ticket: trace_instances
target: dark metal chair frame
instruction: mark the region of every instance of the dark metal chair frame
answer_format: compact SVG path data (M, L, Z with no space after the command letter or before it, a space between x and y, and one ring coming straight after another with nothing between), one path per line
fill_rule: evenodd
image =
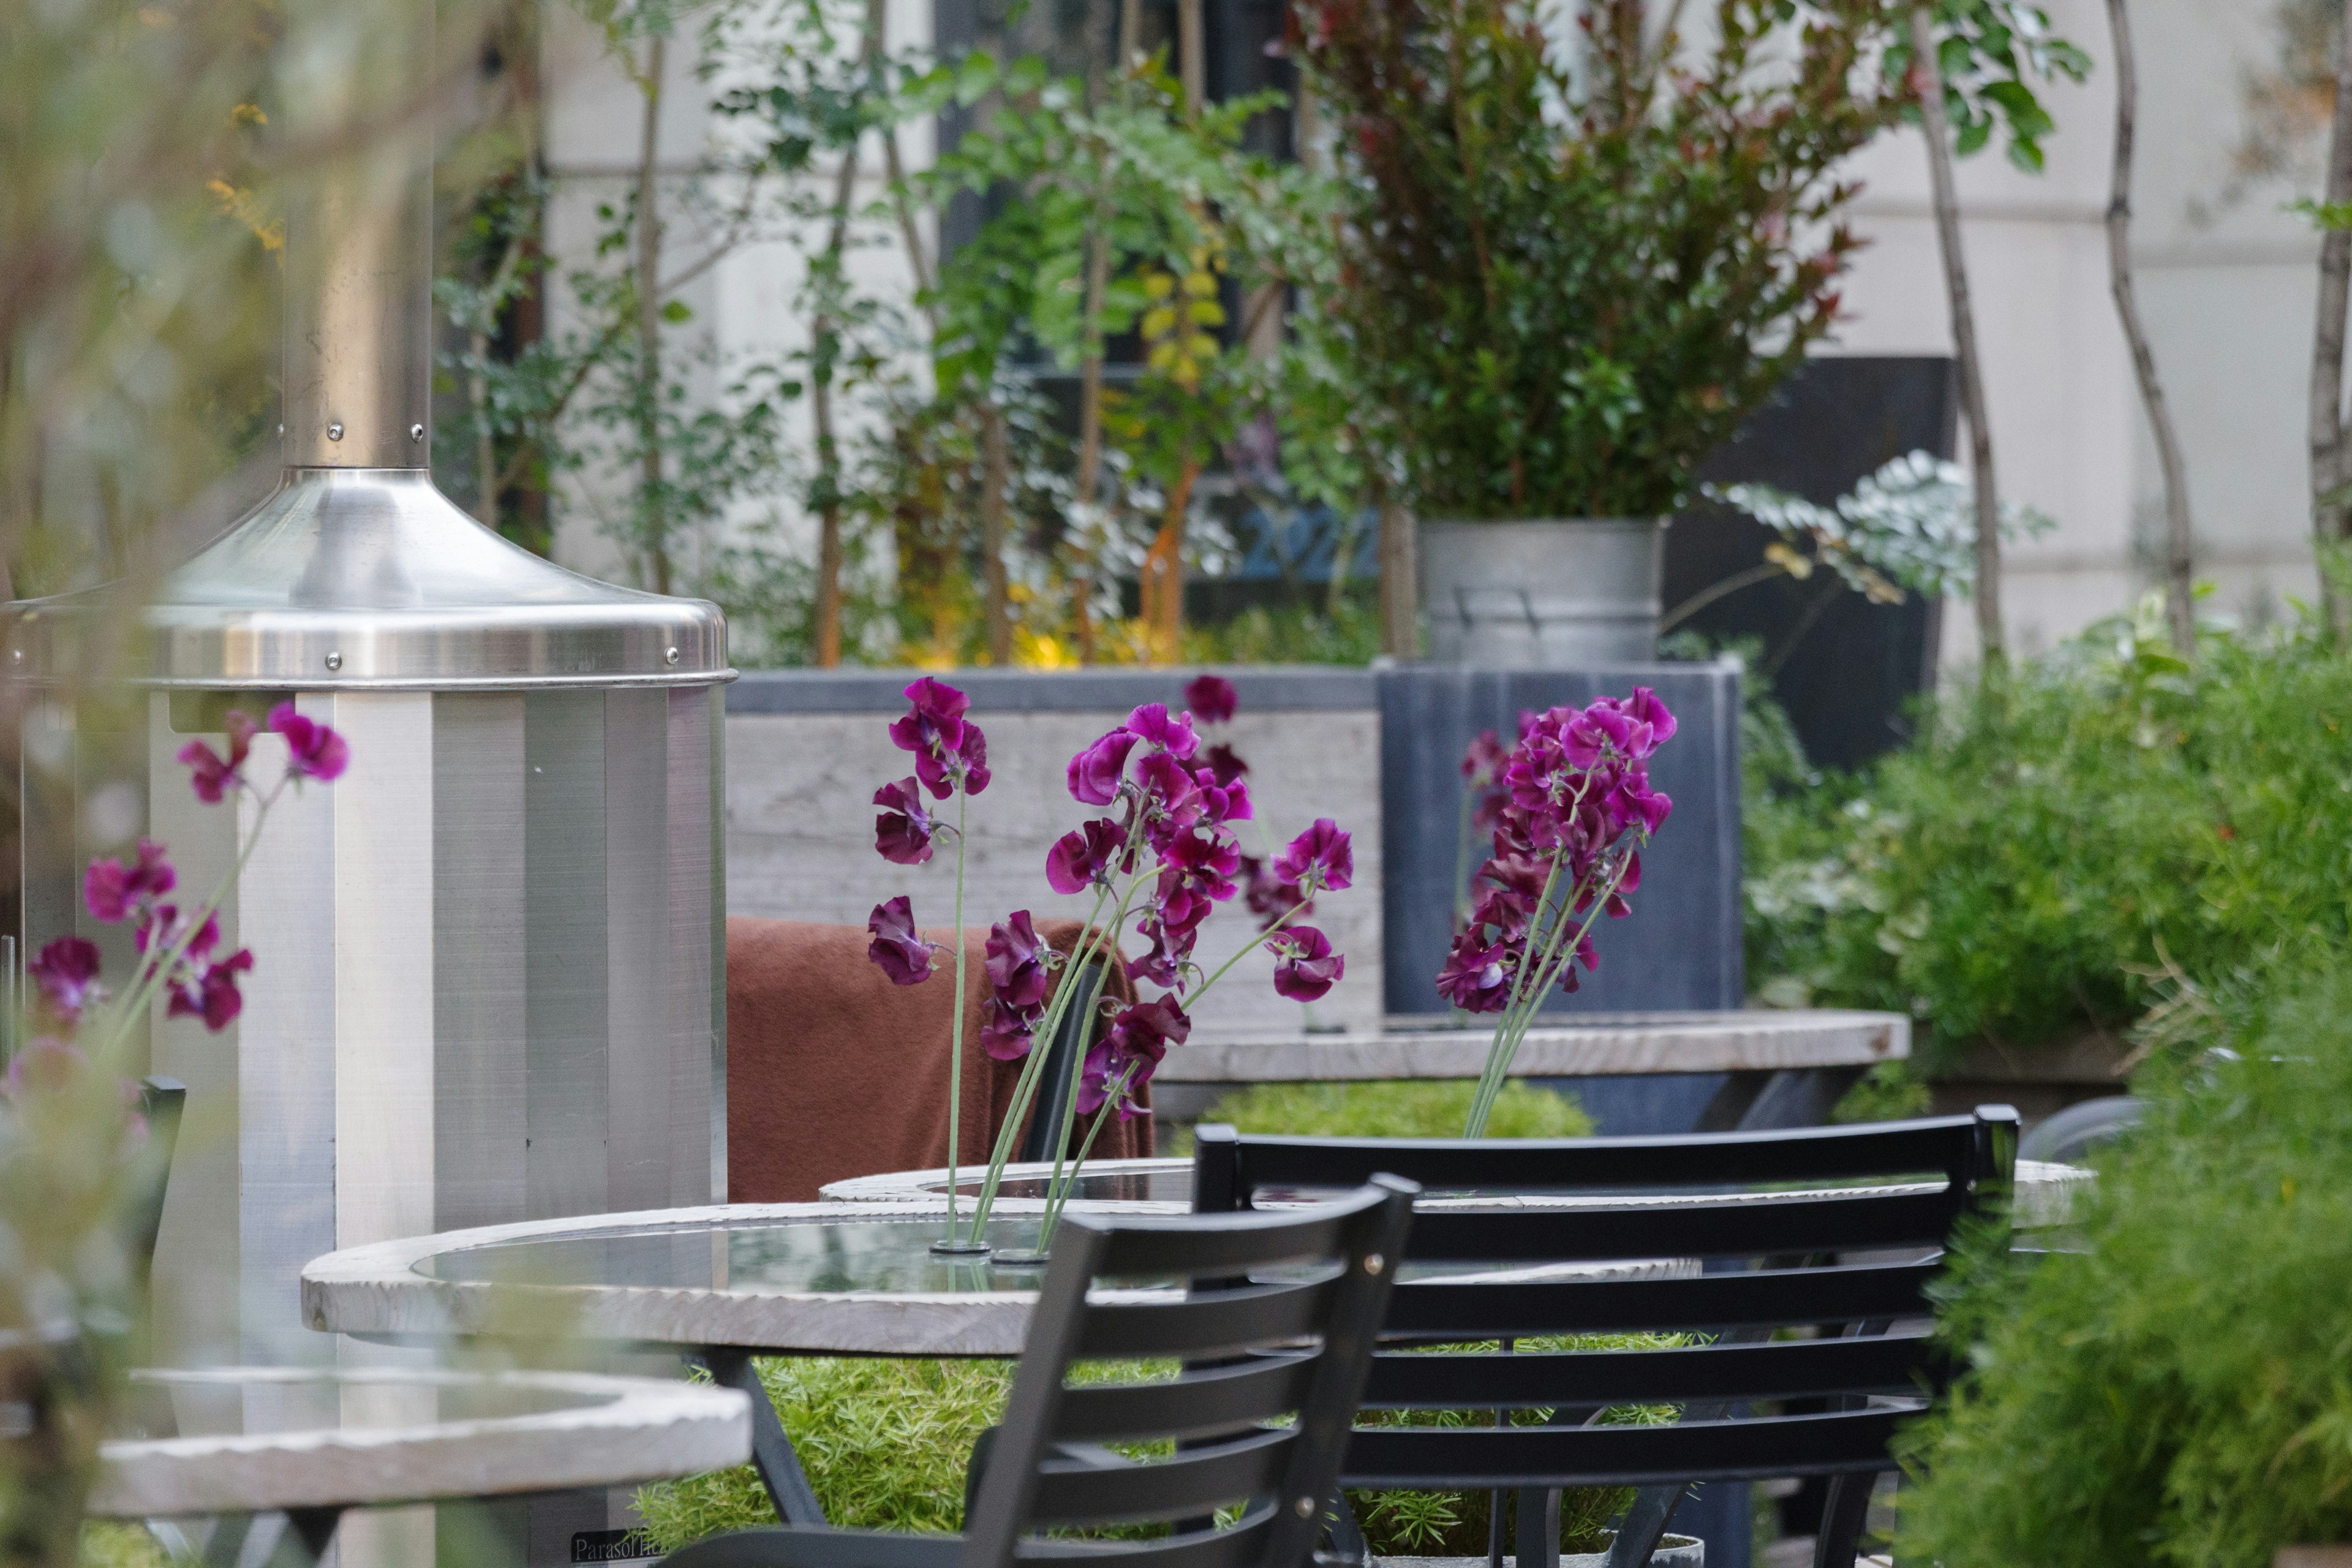
M1299 1210L1213 1216L1064 1216L1001 1427L994 1431L962 1536L876 1532L792 1524L732 1532L694 1543L667 1559L673 1568L1006 1568L1015 1563L1082 1557L1147 1568L1297 1568L1313 1552L1336 1499L1339 1464L1412 1217L1412 1184L1377 1176L1340 1200ZM1070 1386L1075 1362L1179 1360L1172 1380ZM1145 1540L1086 1539L1041 1531L1157 1521L1171 1524L1171 1534ZM1174 1457L1132 1461L1104 1445L1173 1439ZM1236 1503L1239 1515L1220 1522L1215 1510ZM1155 1284L1150 1291L1117 1289L1120 1282Z
M1624 1203L1551 1208L1422 1208L1407 1255L1412 1264L1502 1264L1523 1278L1470 1282L1406 1279L1394 1293L1363 1401L1367 1408L1494 1410L1497 1425L1479 1427L1358 1426L1342 1472L1347 1488L1496 1490L1489 1560L1501 1556L1501 1490L1517 1490L1521 1541L1540 1540L1521 1568L1557 1563L1559 1488L1615 1486L1640 1488L1610 1552L1611 1568L1645 1563L1690 1482L1827 1475L1831 1498L1816 1543L1817 1568L1852 1568L1874 1476L1895 1468L1887 1447L1899 1421L1921 1409L1948 1373L1927 1325L1929 1285L1958 1227L1976 1215L1996 1221L2013 1171L2018 1113L2002 1105L1959 1116L1841 1128L1670 1137L1463 1141L1260 1137L1209 1123L1196 1129L1195 1210L1242 1212L1266 1189L1300 1193L1356 1183L1369 1169L1392 1171L1440 1194L1623 1194ZM1772 1201L1662 1205L1631 1201L1642 1192L1875 1182L1888 1184L1854 1195L1818 1194ZM1515 1353L1517 1340L1604 1331L1692 1333L1709 1342L1673 1349ZM1525 1279L1528 1266L1663 1258L1705 1259L1710 1271L1677 1279ZM1588 1425L1611 1406L1679 1405L1674 1425ZM1746 1416L1749 1401L1827 1400L1826 1411ZM1549 1409L1544 1426L1503 1425L1504 1410ZM1362 1540L1343 1510L1339 1545L1360 1555ZM1412 1350L1492 1342L1499 1352ZM1815 1337L1778 1340L1776 1331L1801 1327Z

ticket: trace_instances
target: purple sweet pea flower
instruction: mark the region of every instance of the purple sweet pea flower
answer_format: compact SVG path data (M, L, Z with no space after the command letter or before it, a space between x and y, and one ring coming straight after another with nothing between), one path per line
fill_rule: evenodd
M1350 837L1328 818L1318 818L1307 830L1297 837L1274 864L1275 874L1288 881L1305 886L1311 872L1318 890L1344 890L1351 885L1353 863Z
M92 942L78 936L65 936L48 942L27 967L27 973L49 1003L50 1008L61 1023L70 1027L78 1022L83 1006L104 994L98 983L101 962L101 952Z
M1258 920L1260 931L1270 929L1296 910L1304 913L1312 912L1313 901L1304 899L1299 886L1276 875L1263 859L1253 857L1242 857L1237 869L1244 886L1247 907Z
M1198 740L1187 715L1171 716L1163 703L1150 703L1139 707L1131 712L1126 726L1129 731L1166 752L1179 762L1190 761L1198 747Z
M240 710L229 710L223 724L230 752L225 760L202 741L190 741L175 756L180 763L190 767L192 787L198 799L206 804L218 804L227 792L245 787L242 768L249 753L251 741L257 728L253 720Z
M1024 1009L1043 1005L1050 988L1045 945L1036 931L1029 910L1020 910L992 927L985 947L984 970L996 996L1013 1007Z
M92 860L84 878L84 900L93 917L105 923L116 923L176 886L176 874L163 846L143 837L137 843L133 864L128 868L113 858Z
M988 782L984 740L963 717L970 705L966 693L926 675L910 683L902 692L911 704L909 713L892 722L887 731L895 745L914 754L917 777L935 797L943 799L953 794L960 778L970 793L978 793Z
M1237 705L1237 693L1231 681L1213 673L1202 673L1185 686L1183 695L1191 715L1201 723L1218 726L1233 720Z
M1345 956L1333 951L1326 936L1317 928L1301 925L1286 930L1269 942L1277 957L1274 984L1278 994L1304 1004L1322 997L1344 973Z
M71 1043L48 1037L33 1038L11 1058L5 1080L0 1080L0 1094L13 1100L33 1092L54 1092L68 1089L88 1064L86 1056Z
M270 713L267 728L285 740L289 750L289 775L298 778L310 778L323 784L334 782L346 769L349 757L347 742L335 730L300 714L290 702L278 704Z
M1072 757L1067 768L1068 793L1084 805L1108 805L1117 797L1128 756L1138 742L1138 738L1124 728L1111 731Z
M1049 884L1057 893L1071 894L1106 878L1123 847L1124 837L1117 822L1097 818L1064 836L1050 848L1045 870Z
M1474 927L1457 934L1445 964L1436 978L1439 992L1456 1007L1474 1014L1500 1013L1509 1002L1512 974L1521 955L1519 948L1507 944L1488 945L1477 940Z
M1239 782L1250 769L1230 743L1220 742L1209 746L1200 754L1219 786L1231 786Z
M1035 1030L1042 1020L1043 1008L1017 1008L1004 1002L1001 997L992 995L984 999L979 1041L985 1052L994 1059L1010 1061L1024 1058L1033 1047Z
M933 837L939 825L926 808L916 778L909 777L882 786L873 796L873 804L887 808L876 818L876 846L878 853L894 863L912 866L929 861L933 853Z
M867 926L872 936L867 956L882 969L894 985L910 985L929 979L934 968L932 950L915 931L909 897L902 895L875 907Z
M225 959L211 963L199 970L190 964L185 974L169 987L168 1016L200 1016L208 1031L218 1033L240 1015L243 1004L236 976L252 969L254 962L250 950L241 948Z
M1084 1065L1077 1108L1082 1114L1092 1115L1108 1100L1111 1085L1124 1074L1129 1074L1118 1109L1123 1121L1141 1112L1134 1092L1150 1079L1169 1046L1184 1043L1192 1023L1174 998L1165 996L1128 1006L1118 1013L1102 1039L1090 1050Z

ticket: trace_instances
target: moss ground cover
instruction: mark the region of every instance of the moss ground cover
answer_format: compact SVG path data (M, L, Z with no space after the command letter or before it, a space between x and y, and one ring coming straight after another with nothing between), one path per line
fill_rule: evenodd
M2122 1568L2152 1563L2187 1568L2263 1568L2284 1543L2352 1542L2352 964L2284 988L2232 1037L2237 1060L2198 1055L2151 1068L2149 1120L2101 1160L2101 1181L2082 1223L2083 1250L2021 1265L2000 1256L1969 1258L1946 1315L1946 1331L1971 1350L1971 1368L1945 1409L1912 1434L1900 1518L1906 1551L1949 1568Z

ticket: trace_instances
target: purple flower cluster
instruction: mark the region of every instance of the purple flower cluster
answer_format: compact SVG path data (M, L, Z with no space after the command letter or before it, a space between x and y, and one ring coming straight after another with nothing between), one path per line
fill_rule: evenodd
M177 903L166 901L180 881L164 846L142 837L127 862L116 857L94 858L86 868L82 888L85 908L101 924L133 923L133 945L142 958L131 995L162 994L169 1016L196 1016L214 1033L224 1029L242 1013L240 977L251 972L255 961L247 948L220 954L221 934L215 909L209 904L184 915ZM69 1033L78 1027L87 1008L105 999L100 948L84 937L68 935L49 942L26 967L55 1023ZM331 784L348 767L349 745L337 731L281 702L269 714L266 729L286 741L289 763L277 788L308 779ZM190 741L176 755L190 770L192 790L201 802L215 805L252 785L243 773L259 726L242 711L231 710L223 723L228 749L226 758L203 741ZM262 799L265 812L277 796L274 789Z
M1492 854L1475 877L1472 909L1435 983L1451 1004L1472 1013L1498 1013L1511 1004L1527 965L1556 964L1556 984L1575 991L1580 965L1588 972L1599 965L1586 920L1569 948L1563 922L1591 910L1596 900L1612 919L1630 912L1624 898L1641 885L1639 847L1665 821L1673 802L1650 785L1646 762L1675 731L1675 719L1649 688L1636 688L1628 699L1603 698L1582 709L1562 707L1523 718L1518 743L1497 760L1475 743L1463 769L1475 786L1483 772L1494 794L1490 810Z
M1071 797L1100 813L1065 834L1046 853L1047 885L1064 896L1093 889L1116 911L1096 940L1116 953L1129 920L1148 947L1139 958L1118 953L1130 980L1160 987L1164 994L1114 1007L1084 1063L1078 1105L1088 1115L1113 1102L1126 1118L1140 1113L1136 1098L1171 1046L1183 1042L1192 1026L1185 1004L1203 982L1192 958L1207 916L1241 889L1235 877L1251 868L1254 908L1262 879L1280 905L1265 911L1281 994L1305 1001L1324 995L1344 973L1344 959L1318 930L1291 922L1317 891L1346 889L1353 877L1349 836L1323 818L1265 868L1243 858L1233 825L1254 817L1245 764L1223 738L1205 744L1200 728L1229 724L1237 704L1231 682L1205 674L1187 684L1185 710L1149 702L1069 759L1065 778ZM939 825L925 807L919 785L940 798L986 785L985 749L963 694L928 677L906 689L912 710L890 727L894 742L917 755L917 775L877 790L877 848L887 860L910 866L929 859ZM993 925L987 940L981 1042L992 1057L1009 1061L1028 1056L1055 1004L1055 974L1070 962L1040 938L1029 910ZM897 984L918 984L934 973L934 947L917 933L908 899L900 897L874 910L870 954Z

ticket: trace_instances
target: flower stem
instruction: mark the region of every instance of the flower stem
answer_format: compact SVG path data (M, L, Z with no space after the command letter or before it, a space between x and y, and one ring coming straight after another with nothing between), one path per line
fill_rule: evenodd
M1070 1188L1074 1188L1076 1170L1082 1166L1108 1120L1124 1094L1138 1065L1131 1061L1121 1072L1110 1089L1108 1096L1097 1113L1072 1163L1071 1184L1057 1195L1049 1190L1036 1249L1042 1253L1048 1248L1054 1230L1067 1201Z
M1047 1203L1052 1205L1062 1190L1064 1166L1071 1135L1077 1117L1076 1102L1083 1086L1086 1036L1079 1038L1080 1062L1071 1074L1056 1139L1054 1168L1047 1185ZM1132 900L1148 879L1140 875L1127 888L1108 928L1111 950L1116 951L1118 933L1122 931ZM1071 989L1087 988L1085 1006L1090 1015L1100 989L1099 985L1088 986L1084 972L1074 972Z
M963 931L966 858L965 826L968 810L969 788L960 774L958 785L958 806L956 873L952 935L955 945L955 1001L951 1035L948 1136L947 1239L951 1245L955 1241L958 1218L961 1100L967 987L967 943Z
M112 1028L100 1047L100 1056L108 1057L127 1039L133 1023L151 1004L163 978L183 960L195 935L213 919L236 886L260 837L267 817L287 784L284 777L271 792L260 799L253 826L240 848L237 858L169 947L149 954L146 963L134 973L133 983L120 1003Z
M1311 873L1300 901L1284 913L1204 979L1199 986L1182 998L1188 1011L1242 959L1274 937L1306 910L1318 889L1317 879Z
M1024 1115L1035 1093L1046 1054L1076 985L1066 982L1055 990L1036 1035L1049 1044L1045 1049L1034 1044L1023 1068L993 1148L975 1208L971 1235L976 1244L981 1239ZM1111 897L1111 887L1107 883L1098 894L1065 972L1072 976L1079 973L1097 943L1100 911Z
M1551 935L1536 967L1536 984L1527 991L1523 1003L1507 1015L1497 1029L1495 1044L1473 1108L1465 1136L1481 1136L1513 1062L1546 994L1556 982L1563 965L1572 963L1586 936L1605 909L1630 862L1630 854L1620 858L1603 884L1593 890L1588 911L1570 937L1567 933L1574 913L1574 889L1562 895L1559 911L1552 922Z

